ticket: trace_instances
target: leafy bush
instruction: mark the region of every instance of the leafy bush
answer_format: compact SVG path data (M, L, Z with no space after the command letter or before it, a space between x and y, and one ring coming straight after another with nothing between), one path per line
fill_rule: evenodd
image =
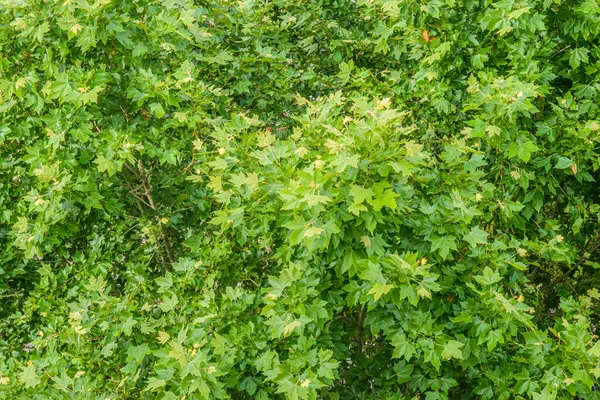
M149 0L0 0L0 349L0 396L13 399L238 398L339 399L599 399L600 343L595 333L600 313L599 154L600 7L596 1L314 0L231 1Z

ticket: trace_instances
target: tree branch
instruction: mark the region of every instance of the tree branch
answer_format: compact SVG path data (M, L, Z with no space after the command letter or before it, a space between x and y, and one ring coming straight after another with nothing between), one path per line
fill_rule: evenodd
M142 160L140 158L138 161L138 166L139 176L141 180L142 185L144 189L144 194L147 200L147 203L145 202L153 211L157 212L158 210L154 201L152 194L151 186L150 186L144 165ZM171 242L167 234L166 229L161 222L159 217L157 215L157 220L161 230L161 234L170 263L172 264L175 262L175 258ZM168 265L163 258L163 264ZM130 168L132 171L134 170Z
M135 190L130 183L126 181L127 186L129 187L130 193L134 198L136 202L136 204L142 216L143 214L144 216L144 210L141 203L148 204L136 194Z
M363 353L364 331L364 322L366 314L366 309L363 305L363 307L361 307L358 324L357 335L358 349L359 353Z
M152 210L157 211L151 192L151 188L148 181L143 162L140 158L138 161L138 168L143 187L144 187L145 191L145 195L148 200L150 206Z

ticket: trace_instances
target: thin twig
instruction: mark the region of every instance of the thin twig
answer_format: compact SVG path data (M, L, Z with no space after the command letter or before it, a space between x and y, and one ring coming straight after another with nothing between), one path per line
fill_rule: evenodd
M548 62L557 55L563 52L571 47L571 45L569 45L552 54L548 60L546 61Z
M0 299L4 298L13 297L18 297L23 295L20 293L13 293L15 294L0 295Z
M584 254L577 262L575 265L562 275L554 280L549 285L545 287L545 290L549 290L557 284L561 282L565 279L572 273L581 265L586 262L593 252L600 248L600 237L591 248L587 251Z
M135 175L138 176L138 172L126 162L123 165L131 172Z
M182 172L185 172L191 168L196 161L194 156L192 156L192 159L188 165L184 168Z
M136 204L141 214L144 215L144 210L141 203L143 200L135 193L134 189L129 182L126 181L126 183L129 188L131 194L133 195L136 202Z
M128 114L121 105L119 106L122 112L125 117L126 121L129 122L130 118Z

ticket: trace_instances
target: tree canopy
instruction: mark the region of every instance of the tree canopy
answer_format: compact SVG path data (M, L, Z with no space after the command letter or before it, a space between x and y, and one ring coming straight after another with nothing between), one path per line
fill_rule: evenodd
M0 397L14 399L426 399L600 399L600 343L597 332L600 316L600 171L600 6L596 0L238 0L0 0Z

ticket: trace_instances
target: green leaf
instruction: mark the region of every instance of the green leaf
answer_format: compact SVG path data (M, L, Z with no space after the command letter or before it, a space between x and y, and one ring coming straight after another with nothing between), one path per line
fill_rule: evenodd
M453 340L449 340L445 345L442 351L441 356L446 359L454 358L463 360L463 354L460 349L465 345L459 341Z
M524 14L528 12L532 8L530 7L522 7L515 10L508 14L507 19L508 20L517 19Z
M105 198L100 193L96 192L88 192L82 201L83 205L85 206L88 211L92 208L98 209L102 209L102 203L99 201Z
M116 171L116 167L113 161L106 159L103 155L99 155L94 162L98 165L98 171L103 172L108 172L109 175L113 175Z
M596 342L589 351L590 354L597 357L600 357L600 342Z
M368 294L373 295L373 296L375 300L379 300L383 295L387 294L390 290L394 288L394 286L393 285L385 284L381 284L377 283L379 284L374 284L369 291Z
M53 386L65 392L69 392L69 387L71 384L71 380L67 374L63 371L60 377L56 376L52 377L52 381L56 384Z
M450 254L450 250L457 250L456 241L456 237L451 235L446 236L438 237L432 237L430 240L432 244L431 248L432 252L437 250L440 255L443 259L447 259Z
M372 189L356 185L351 185L350 194L354 199L354 204L360 204L365 201L371 205L373 195L374 193Z
M346 155L341 156L336 158L337 159L330 164L334 167L337 167L336 170L337 173L341 173L345 171L347 167L357 168L360 160L360 156L356 154L350 156Z
M166 296L162 298L162 302L159 304L159 308L164 312L166 312L174 310L177 306L179 301L177 296L178 295L174 294L170 297Z
M25 388L32 388L40 384L41 381L37 374L37 369L35 365L29 365L23 369L23 370L19 375L19 382L24 385Z
M351 59L348 63L344 62L340 63L339 67L340 71L337 76L345 83L349 81L351 76L351 73L354 68L354 63Z
M497 272L486 266L483 271L483 275L475 276L474 279L479 283L485 285L490 285L497 282L501 280L500 276Z
M147 386L144 389L144 391L158 391L156 390L166 386L166 381L162 379L159 379L155 377L150 377L152 378L149 378Z
M385 206L391 209L396 209L397 205L395 199L399 196L391 189L387 189L382 193L375 196L372 202L373 208L375 211L379 211Z
M136 320L130 317L129 317L123 325L123 333L126 335L124 336L129 336L132 334L132 330L133 326L138 322Z
M488 233L482 230L477 226L472 228L471 228L470 232L463 237L464 240L468 242L471 247L475 247L479 244L486 244L487 242Z
M171 340L170 345L171 349L168 355L178 361L181 367L185 366L188 363L187 358L185 350L181 344Z
M287 335L288 335L293 332L296 328L301 326L302 324L300 320L295 320L293 321L288 323L284 323L283 332L284 336Z
M368 263L368 267L360 274L360 278L366 280L372 284L381 284L385 285L385 279L382 274L381 267L380 265L369 261Z
M406 361L410 361L414 354L416 350L414 345L405 335L401 334L397 334L392 338L391 343L394 347L394 351L392 357L395 358L402 358L406 360Z
M190 392L194 392L194 391L198 390L202 397L202 398L206 399L210 399L211 398L210 393L211 395L211 391L210 388L205 380L201 378L197 379L195 379L190 386Z
M319 236L323 231L323 229L322 228L314 227L308 227L304 232L303 237L307 238L311 238L315 236Z
M221 51L221 52L214 56L210 57L206 57L205 59L208 63L221 65L225 65L230 62L234 59L232 55L229 52L225 51Z
M487 341L487 348L490 353L496 347L498 343L504 343L504 338L501 331L497 330L492 330L490 331L489 331L486 339Z
M240 383L239 388L240 390L244 390L249 394L247 395L253 396L256 392L258 386L257 385L254 379L250 377L245 377Z
M148 346L148 345L144 344L143 345L133 346L129 347L127 351L128 355L128 361L134 361L137 363L141 362L147 354L148 355L152 353L152 352Z
M509 157L514 157L516 156L524 162L528 162L530 160L532 153L540 149L531 141L527 141L523 143L514 143L508 147L508 153Z
M570 167L574 164L573 161L568 158L560 156L555 166L556 169L565 169Z
M589 59L588 55L590 51L586 48L576 48L571 50L570 51L569 63L573 69L577 69L582 63L588 63Z
M158 118L162 118L166 113L163 107L160 103L153 103L149 105L150 111Z

